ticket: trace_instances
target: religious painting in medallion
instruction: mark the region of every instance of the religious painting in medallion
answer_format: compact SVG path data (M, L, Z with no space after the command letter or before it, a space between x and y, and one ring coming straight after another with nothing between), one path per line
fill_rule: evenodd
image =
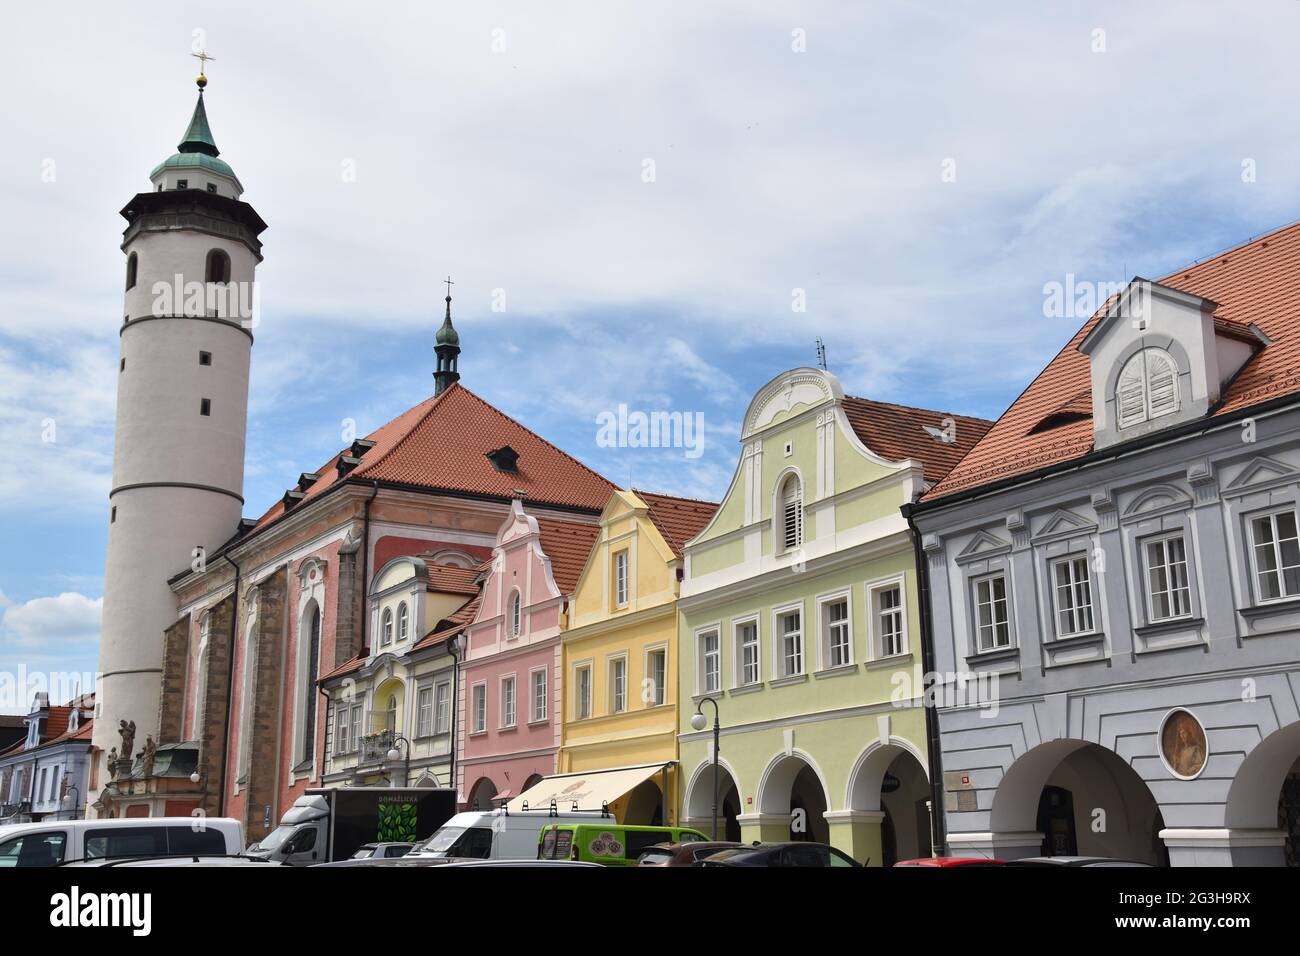
M1167 766L1179 777L1190 778L1197 776L1205 766L1208 750L1206 734L1199 721L1190 713L1184 710L1176 710L1167 717L1161 731L1161 750Z

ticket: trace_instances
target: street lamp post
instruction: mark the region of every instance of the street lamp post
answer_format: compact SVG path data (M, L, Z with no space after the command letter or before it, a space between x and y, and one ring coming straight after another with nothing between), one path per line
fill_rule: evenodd
M391 746L386 755L388 762L395 762L402 758L402 752L398 748L399 744L404 746L405 750L404 773L404 781L403 786L409 786L410 758L410 741L401 734L395 734Z
M711 697L704 697L697 706L697 710L690 720L692 728L698 731L704 729L708 721L702 711L702 705L706 703L711 704L714 712L713 733L713 794L712 817L712 837L714 841L718 841L719 779L720 728L718 703Z

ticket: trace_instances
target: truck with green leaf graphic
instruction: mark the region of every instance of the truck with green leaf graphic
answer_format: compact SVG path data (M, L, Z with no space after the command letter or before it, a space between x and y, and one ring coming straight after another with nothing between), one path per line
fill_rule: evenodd
M419 842L429 837L456 812L456 793L451 789L358 787L350 788L307 790L282 817L280 825L261 841L248 849L248 854L291 865L309 865L349 858L362 844L382 842Z

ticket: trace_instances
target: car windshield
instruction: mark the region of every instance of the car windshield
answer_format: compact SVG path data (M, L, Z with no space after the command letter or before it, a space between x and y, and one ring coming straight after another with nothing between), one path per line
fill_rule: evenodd
M449 850L456 842L459 837L467 831L465 827L444 827L439 830L419 848L419 853L433 853L442 854Z
M354 853L351 858L354 859L366 859L372 857L375 852L375 847L367 846L363 846Z
M741 848L724 849L705 858L710 862L724 862L736 865L754 865L760 860L762 853L752 848L745 847Z
M661 865L669 863L673 857L672 851L664 849L651 849L642 853L637 862L640 865Z
M256 845L257 849L272 852L276 851L296 830L295 826L281 824Z

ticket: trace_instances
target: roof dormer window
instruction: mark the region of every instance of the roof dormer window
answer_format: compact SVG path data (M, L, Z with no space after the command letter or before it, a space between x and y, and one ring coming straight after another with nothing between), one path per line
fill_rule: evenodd
M1162 349L1145 347L1128 359L1121 370L1116 386L1116 407L1119 427L1124 428L1175 413L1179 410L1178 378L1177 367L1172 356Z

